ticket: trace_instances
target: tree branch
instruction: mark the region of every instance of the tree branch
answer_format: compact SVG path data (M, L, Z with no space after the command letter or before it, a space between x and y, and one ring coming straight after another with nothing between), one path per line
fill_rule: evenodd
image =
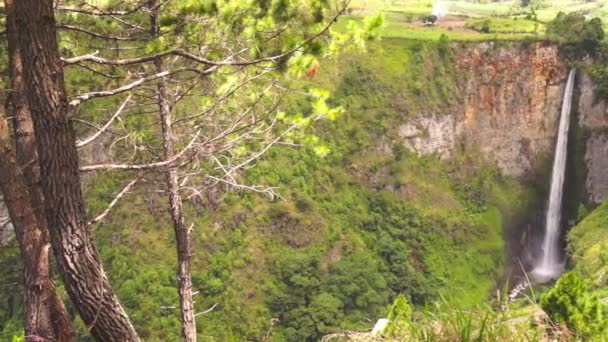
M194 72L202 76L208 75L215 71L218 67L211 67L202 71L194 68L182 68L172 71L165 71L141 78L138 80L115 89L87 93L76 96L70 103L70 107L76 107L81 104L81 103L94 98L105 97L116 95L136 88L147 82L175 74L187 71Z
M75 7L57 6L56 9L57 11L70 12L90 15L97 16L121 16L128 15L134 13L142 8L146 5L146 1L142 1L140 5L128 10L118 11L120 10L103 10L98 7L85 2L82 4L90 6L91 10L80 8Z
M101 170L145 170L157 168L166 167L172 165L189 151L193 148L194 143L198 138L200 134L199 130L185 148L173 157L169 159L162 161L145 164L103 164L84 166L80 168L80 172L85 172Z
M69 65L86 61L100 64L113 65L130 65L151 62L157 59L170 55L178 56L203 64L213 66L245 66L269 61L272 62L279 60L297 51L319 37L326 33L339 16L343 14L347 7L348 0L343 7L338 12L327 24L324 28L295 47L287 51L277 55L259 58L258 59L242 61L233 61L232 58L245 51L242 50L222 60L218 61L211 60L201 57L195 55L179 49L172 49L146 56L127 59L117 60L108 59L91 54L66 59L62 59L65 65Z
M126 105L130 100L131 99L131 95L129 95L123 102L118 109L105 125L101 127L98 131L89 137L81 141L77 141L76 146L79 147L85 146L87 144L93 141L108 129L116 118L117 118L124 109Z
M216 302L213 306L206 310L202 312L197 313L193 316L196 317L197 317L197 316L205 314L210 312L213 311L218 304Z
M108 36L84 29L80 27L72 25L66 24L58 24L56 28L67 30L83 33L92 37L108 40L121 41L136 41L149 40L144 38L125 37L113 36Z
M142 175L139 175L138 177L134 179L125 186L115 197L108 206L103 212L88 223L90 225L97 223L104 219L115 205L116 205L121 198L125 196L130 189L140 180L141 180Z

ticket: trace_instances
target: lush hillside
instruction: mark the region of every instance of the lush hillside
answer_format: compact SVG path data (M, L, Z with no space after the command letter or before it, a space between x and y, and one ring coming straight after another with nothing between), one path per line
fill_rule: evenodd
M351 54L322 64L322 72L315 79L298 81L295 87L326 87L332 92L331 103L344 106L345 114L336 121L319 123L315 131L328 153L319 154L319 148L278 146L245 175L247 182L277 186L281 199L270 200L254 193L243 192L211 195L206 203L189 203L188 220L194 224L195 263L194 282L197 291L197 308L201 311L214 306L214 310L197 318L202 340L224 340L259 339L270 330L275 341L313 339L337 330L366 327L383 314L398 293L406 294L416 306L428 305L443 297L459 308L485 301L502 273L505 261L503 231L513 217L522 212L535 195L514 181L500 176L493 165L479 155L457 153L451 161L441 161L437 156L419 157L403 147L396 131L398 124L426 110L450 109L459 94L451 49L446 42L424 43L396 39L370 44L368 53ZM150 341L178 340L179 329L174 274L174 242L163 200L143 186L115 209L106 223L96 226L94 233L109 277L143 338ZM111 174L100 174L85 180L90 213L99 212L109 202L122 181ZM2 291L2 316L4 337L18 332L18 287L9 287L12 291ZM14 250L2 249L3 272L17 274ZM291 109L306 114L310 109L306 103L293 99ZM271 329L271 319L279 319Z
M193 225L193 280L196 293L198 337L202 341L314 341L329 333L370 327L380 316L403 315L402 332L393 326L394 337L450 341L456 337L469 341L475 332L480 340L538 340L542 334L527 321L539 307L521 303L520 315L506 315L486 304L502 286L507 264L506 240L516 225L541 205L547 169L519 180L502 175L494 157L456 140L448 158L442 153L418 154L408 149L401 130L404 123L420 126L417 119L432 114L435 117L452 115L467 94L463 68L481 67L479 79L484 83L479 98L487 101L466 109L477 116L497 114L490 107L507 96L495 95L496 78L488 76L502 72L491 65L493 55L512 49L512 70L521 60L538 62L530 76L542 93L552 86L554 100L538 99L541 106L521 96L528 126L545 126L547 102L554 102L559 83L549 85L549 78L558 78L561 65L549 67L529 49L531 42L487 44L475 51L475 43L451 43L451 39L477 41L533 38L545 32L543 17L555 9L539 9L540 19L525 17L529 13L511 13L513 4L473 4L453 1L462 30L448 27L422 28L412 24L414 16L427 13L433 4L423 0L403 11L403 5L379 5L376 1L355 1L351 19L365 14L369 7L387 10L388 26L382 35L384 39L367 44L367 51L350 52L320 61L320 72L293 81L294 94L283 99L286 112L310 116L313 105L296 93L322 87L331 93L328 104L343 107L344 113L338 119L318 122L312 128L314 135L303 143L276 145L239 179L245 184L274 186L279 196L271 198L247 189L236 190L219 187L206 193L206 198L186 201L186 222ZM179 304L175 277L175 242L164 196L156 188L157 174L146 177L116 205L104 222L92 226L96 244L102 257L105 271L143 341L180 341ZM604 203L569 232L574 271L592 279L596 290L605 284L608 205ZM10 340L21 333L20 256L16 247L0 248L0 340ZM130 175L99 172L83 178L89 217L104 210ZM69 308L82 341L92 340L74 308ZM533 150L534 141L553 138L530 137L513 155L518 157ZM69 82L87 85L86 73L69 74ZM456 60L459 52L471 50L468 63ZM478 18L489 11L498 16L489 21ZM106 108L84 108L83 112L98 113ZM500 129L500 118L487 120ZM525 105L543 109L531 114ZM429 137L428 127L416 127ZM568 1L567 6L588 6Z
M603 288L606 282L605 276L607 269L607 263L608 251L607 247L608 241L608 201L596 209L586 216L583 220L570 230L568 237L569 247L572 258L572 262L575 270L592 282L596 288Z

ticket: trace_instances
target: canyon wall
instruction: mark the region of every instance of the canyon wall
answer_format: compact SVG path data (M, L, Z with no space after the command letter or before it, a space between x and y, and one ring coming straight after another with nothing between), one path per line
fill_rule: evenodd
M421 113L417 118L402 125L399 130L404 145L419 154L436 154L443 158L448 158L456 147L472 153L478 151L494 159L500 170L507 175L520 178L534 175L553 154L563 94L568 71L556 45L547 43L536 43L525 47L515 44L497 46L493 43L482 43L457 49L456 61L457 77L456 82L459 86L461 97L457 106L449 113ZM608 197L608 150L608 102L596 100L593 93L593 83L587 74L580 72L577 81L580 97L578 101L579 123L586 133L586 167L588 171L586 189L590 202L599 203Z
M567 75L566 66L559 56L557 46L539 43L523 48L518 45L497 47L492 43L483 43L459 49L456 57L457 81L461 95L459 105L450 113L422 113L417 120L409 122L399 129L406 146L420 154L436 153L443 157L449 157L453 148L460 147L466 150L476 150L494 158L498 166L504 174L517 177L523 177L538 169L543 161L552 151L556 134L563 91Z
M587 173L586 186L588 198L591 202L597 204L602 202L608 198L608 103L604 100L597 100L594 94L594 87L591 79L589 75L582 72L577 83L580 90L580 94L578 110L579 114L579 123L585 132L586 143L585 150L585 157Z

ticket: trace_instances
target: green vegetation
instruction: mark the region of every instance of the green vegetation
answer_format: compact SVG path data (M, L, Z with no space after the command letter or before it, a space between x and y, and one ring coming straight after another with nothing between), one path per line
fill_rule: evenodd
M564 324L573 332L577 339L584 340L589 340L595 338L600 339L606 331L606 321L603 317L603 309L596 295L590 294L590 282L574 272L569 272L561 276L554 287L541 297L541 306L555 324Z
M560 12L555 19L547 24L547 35L559 42L567 58L574 60L580 59L586 55L595 55L598 48L604 37L604 33L601 19L595 18L587 20L584 15L577 13L571 13L567 14Z
M608 56L608 45L605 41L604 25L599 17L589 19L584 15L580 13L568 13L560 12L554 19L547 23L546 30L547 38L558 42L562 53L571 65L581 67L591 75L595 85L595 94L597 98L608 98L608 66L605 61ZM592 57L591 61L584 61L584 57Z
M439 304L430 312L411 311L406 299L402 296L398 297L390 308L387 315L391 320L382 334L386 337L403 341L543 341L549 339L564 341L604 341L607 326L605 316L608 308L599 301L598 294L593 292L591 283L576 272L572 271L563 275L554 286L546 290L537 304L533 291L527 299L520 299L513 303L502 302L499 310L490 306L477 306L466 311L455 308L446 303Z
M408 302L407 297L401 294L397 296L397 297L391 306L386 317L389 321L388 325L383 332L385 335L392 336L402 336L406 334L409 327L411 323L412 309Z
M493 41L497 40L508 41L532 38L536 37L537 33L541 33L542 26L537 27L533 22L523 19L463 19L462 25L455 28L439 26L423 27L412 24L412 22L404 21L395 18L395 15L388 14L386 23L381 31L380 36L386 38L401 38L415 40L438 40L442 36L447 36L450 40L459 41ZM338 23L337 28L345 27L347 21L352 20L357 22L363 20L362 16L351 15L345 17ZM488 32L480 33L476 23L488 20L490 29Z
M584 340L596 340L601 341L602 334L606 334L606 316L608 309L605 305L600 304L608 294L605 287L606 283L606 272L608 272L608 217L608 202L605 202L590 213L584 209L580 210L582 220L568 232L568 247L572 265L572 271L561 277L555 287L543 299L543 303L551 317L557 321L565 324L576 333L576 336Z
M586 15L603 19L608 19L608 1L604 0L595 1L563 0L544 1L540 0L525 1L517 0L496 2L488 1L454 1L450 0L440 1L424 0L402 1L366 0L354 0L351 5L353 18L357 20L367 14L379 11L386 13L387 23L381 36L386 37L428 40L437 40L442 35L448 36L451 40L468 41L481 41L535 39L546 39L551 37L545 37L545 25L556 18L560 12L567 13L576 13L581 16ZM422 20L434 11L434 5L446 12L447 16L440 18L435 26L427 27L422 25Z
M530 19L514 17L499 17L497 18L482 18L468 19L466 26L467 27L479 32L486 33L522 34L541 34L541 26L538 22Z
M593 62L583 66L585 70L589 73L595 85L595 95L597 99L608 99L608 63L606 62L608 57L608 44L604 42L598 48Z
M369 43L366 53L356 52L320 62L321 72L315 77L293 81L292 88L310 93L319 87L330 90L329 106L345 109L340 120L321 122L313 127L314 142L300 147L277 146L243 175L242 183L276 185L281 199L270 199L251 192L210 192L207 199L188 203L186 210L193 227L193 282L197 290L196 305L198 310L214 309L196 318L201 341L261 340L266 335L274 341L312 341L332 332L369 327L374 320L388 312L393 322L386 334L417 340L434 341L539 340L542 333L528 324L528 315L523 322L508 324L514 317L485 304L504 268L504 230L538 199L533 188L500 175L494 164L472 151L456 151L449 161L435 156L419 156L405 148L398 127L423 112L449 116L460 95L452 40L509 40L536 37L545 32L545 18L556 9L531 2L516 8L509 3L452 2L451 10L468 16L457 17L464 25L453 28L440 26L424 28L411 24L432 9L430 0L409 1L407 7L390 0L355 1L352 15L337 22L338 30L345 28L347 19L362 20L366 8L387 10L387 24L381 35L383 41ZM97 224L93 231L107 272L115 290L145 341L179 341L174 244L164 198L142 186L114 209L106 223ZM595 297L588 295L588 284L570 274L543 298L543 306L550 316L583 336L597 334L602 317ZM569 235L575 271L592 279L595 287L605 284L608 243L608 202L586 217ZM0 340L9 340L20 333L19 261L14 247L0 250ZM600 40L601 23L576 15L562 15L546 26L547 33L569 44L595 50ZM88 212L97 213L107 206L124 180L104 172L85 180ZM304 120L315 110L314 105L295 96L284 98L285 111ZM598 5L556 0L557 7L591 8ZM75 318L80 340L87 341L86 327ZM591 74L608 83L608 68ZM78 85L84 74L69 74L71 81ZM581 28L574 37L566 27L571 24ZM85 108L93 116L104 108Z
M368 53L352 53L321 65L323 72L316 78L299 80L292 86L303 89L322 87L331 90L330 105L346 109L340 120L321 122L314 132L328 152L321 159L317 144L297 148L278 146L244 175L246 183L276 185L283 199L271 201L254 193L229 192L223 200L211 194L207 202L189 204L187 213L195 227L193 234L194 256L193 275L198 310L215 309L197 319L201 340L228 340L259 339L269 331L274 341L314 340L329 332L368 327L400 293L420 309L446 297L453 308L466 308L479 304L489 296L504 265L503 230L510 220L523 212L534 194L518 183L499 175L494 165L477 155L457 153L451 161L442 161L436 156L419 157L403 147L397 130L400 124L424 111L448 114L459 95L452 51L445 37L436 43L390 39L368 45ZM173 240L168 218L163 209L164 199L142 188L116 207L108 221L97 226L94 232L107 274L143 339L150 341L173 341L179 339L179 320L175 290ZM123 181L103 173L85 181L90 213L100 212ZM2 330L8 337L18 332L19 305L12 305L2 312ZM307 115L312 111L310 102L286 98L286 110ZM18 288L12 287L0 296L2 302L19 302ZM9 257L14 251L2 249L2 260L15 264ZM77 324L85 341L86 333L81 323Z
M472 17L501 17L531 14L533 9L542 23L552 20L560 12L578 12L595 15L601 18L608 16L608 1L604 0L593 1L575 0L554 0L550 1L534 0L514 0L497 2L489 1L444 0L437 3L448 9L450 14ZM390 1L382 0L353 0L351 7L356 10L381 10L388 13L416 16L427 15L432 12L435 1L429 0Z
M534 314L531 310L514 313L507 310L498 310L488 305L482 305L466 310L455 308L444 302L437 303L431 312L412 311L405 297L399 296L390 308L387 316L390 320L388 325L382 332L382 336L389 340L408 341L454 341L469 342L476 341L480 342L505 341L540 341L548 334L544 331L549 327L540 321L531 325ZM528 307L537 307L532 302ZM504 303L505 308L509 305Z
M603 287L606 283L605 275L608 271L608 202L606 202L586 216L581 222L571 229L568 235L568 242L574 268L578 272L584 277L591 280L596 288Z

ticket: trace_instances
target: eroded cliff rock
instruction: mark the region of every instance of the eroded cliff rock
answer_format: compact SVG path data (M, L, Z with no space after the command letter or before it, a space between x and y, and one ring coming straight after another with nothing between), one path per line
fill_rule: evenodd
M551 44L539 43L523 48L518 45L498 47L491 43L484 43L461 49L456 57L457 82L462 94L459 104L452 113L423 113L415 120L402 125L399 131L406 146L420 154L436 153L447 158L455 147L479 151L494 158L498 166L504 174L517 177L526 176L539 168L543 159L550 155L555 139L563 91L567 74L566 66L559 56L557 47Z
M604 100L599 100L595 98L594 91L594 85L589 75L585 73L581 73L579 80L580 97L578 103L579 123L586 132L585 158L587 171L587 177L585 187L590 201L597 204L608 199L608 103Z

